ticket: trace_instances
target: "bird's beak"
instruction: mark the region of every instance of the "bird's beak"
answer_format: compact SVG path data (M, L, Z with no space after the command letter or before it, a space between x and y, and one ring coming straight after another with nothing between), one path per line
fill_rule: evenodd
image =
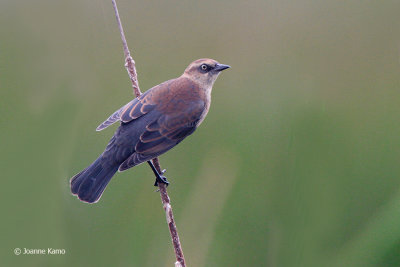
M214 69L214 70L219 72L220 71L230 68L230 67L229 65L221 64L217 63Z

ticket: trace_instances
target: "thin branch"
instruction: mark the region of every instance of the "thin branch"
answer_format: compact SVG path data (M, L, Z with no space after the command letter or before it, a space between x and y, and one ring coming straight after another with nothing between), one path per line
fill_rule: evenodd
M166 218L174 248L176 258L175 267L186 267L185 261L176 226L173 214L172 207L170 203L170 199L167 192L166 185L162 183L158 183L160 195L164 210L166 214ZM123 45L124 52L125 58L125 66L129 75L132 85L134 94L137 97L141 95L141 93L138 82L136 69L135 62L131 56L124 33L119 14L116 2L115 0L111 0L113 5L120 33ZM158 158L154 158L152 161L159 174L161 172L161 167Z
M171 237L174 248L176 258L177 262L175 263L175 267L185 267L185 261L184 256L180 242L179 237L174 218L171 204L170 203L170 199L167 192L166 184L162 183L158 183L159 190L161 198L166 215L166 219L168 224ZM152 161L158 173L161 173L161 167L158 158L154 158Z
M121 22L116 2L115 0L111 0L114 8L116 18L120 33L123 45L124 52L125 58L125 66L131 81L133 89L133 91L136 97L140 96L141 94L137 78L136 68L135 66L135 62L131 56L130 53L125 36Z

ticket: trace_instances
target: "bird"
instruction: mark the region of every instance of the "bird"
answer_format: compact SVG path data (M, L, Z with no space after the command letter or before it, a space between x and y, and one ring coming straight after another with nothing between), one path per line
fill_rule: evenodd
M155 187L160 183L169 184L163 172L158 173L151 160L170 150L194 132L205 118L210 108L212 86L221 72L231 67L229 65L221 64L214 59L204 58L191 62L181 76L164 82L151 88L116 111L106 120L97 127L96 131L101 131L119 121L120 125L116 130L105 149L93 163L70 179L70 187L72 194L77 196L82 202L93 203L98 202L110 180L117 171L121 172L145 162L149 164L156 176Z

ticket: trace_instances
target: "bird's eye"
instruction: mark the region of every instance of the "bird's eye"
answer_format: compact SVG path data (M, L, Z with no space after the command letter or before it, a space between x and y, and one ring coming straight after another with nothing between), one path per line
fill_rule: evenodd
M206 64L202 64L200 67L202 71L207 71L208 70L208 66Z

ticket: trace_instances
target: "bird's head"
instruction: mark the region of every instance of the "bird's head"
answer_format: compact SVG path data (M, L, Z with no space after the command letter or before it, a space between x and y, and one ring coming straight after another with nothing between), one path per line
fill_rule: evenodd
M187 67L182 76L186 77L194 81L203 87L207 88L211 88L221 71L231 67L228 65L221 64L214 60L205 58L206 59L199 59L193 62Z

